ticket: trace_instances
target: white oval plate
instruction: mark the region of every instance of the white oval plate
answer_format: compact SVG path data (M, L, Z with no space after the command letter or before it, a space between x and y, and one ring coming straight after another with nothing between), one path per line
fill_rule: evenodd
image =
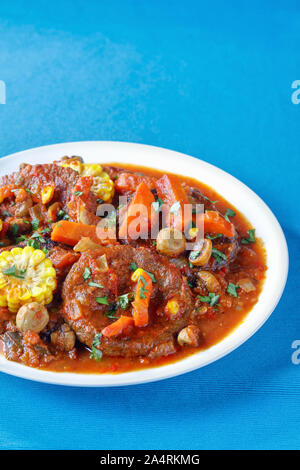
M56 384L74 386L117 386L142 383L164 379L191 371L213 362L231 352L247 340L260 328L270 315L276 306L282 294L286 281L288 269L288 253L286 241L281 228L276 218L264 202L251 190L241 182L229 174L199 159L169 150L145 145L117 142L94 141L59 144L27 150L0 159L0 171L1 175L17 170L20 163L49 163L65 155L82 155L86 162L122 162L151 167L195 178L213 188L245 215L256 230L256 235L264 240L267 256L267 274L263 290L257 303L245 319L231 334L215 345L206 350L202 351L175 363L159 367L119 374L88 374L60 373L38 370L17 363L11 362L0 356L0 370L9 374L37 381Z

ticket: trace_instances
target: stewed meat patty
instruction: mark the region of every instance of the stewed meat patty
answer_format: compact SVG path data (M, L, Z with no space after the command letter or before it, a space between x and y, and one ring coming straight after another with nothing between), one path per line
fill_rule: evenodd
M116 305L119 296L133 292L136 284L131 280L132 270L132 263L150 273L155 277L151 294L150 309L150 320L149 325L143 328L133 328L124 336L107 338L101 337L101 348L106 355L140 356L151 355L166 355L176 351L174 344L174 336L187 324L187 320L193 308L192 295L186 281L176 267L165 258L146 248L135 248L131 246L123 246L103 247L96 251L85 252L69 272L64 283L62 293L64 317L81 341L91 348L94 336L113 321L107 316L131 315L131 306L126 310L118 308L112 313L111 306ZM170 318L165 315L164 308L167 302L175 297L179 304L179 311L174 317ZM110 269L104 273L100 271L97 260L104 253ZM107 299L108 305L96 302L98 297ZM90 271L90 277L86 277Z

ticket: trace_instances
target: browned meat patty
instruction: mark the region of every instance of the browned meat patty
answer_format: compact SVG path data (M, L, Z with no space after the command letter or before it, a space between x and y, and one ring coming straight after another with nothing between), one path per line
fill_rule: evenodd
M22 164L18 172L15 172L9 175L6 175L0 178L0 186L11 184L15 184L30 190L37 201L40 201L41 195L41 191L45 186L50 185L55 186L55 191L53 201L57 200L61 202L65 211L67 208L67 204L70 200L73 188L75 185L79 177L78 173L69 167L64 167L54 164L40 164L36 165Z
M110 306L116 303L119 296L133 291L135 284L131 280L132 271L129 266L134 262L139 267L153 274L156 280L152 288L150 307L150 321L147 327L141 328L134 328L125 336L107 338L101 337L101 348L106 355L141 356L165 355L176 351L174 344L174 335L186 325L193 306L192 296L186 281L176 267L163 257L146 248L135 248L131 246L122 245L111 247L104 247L96 251L84 252L78 262L74 264L64 282L62 294L65 320L69 323L80 341L91 347L95 334L100 331L114 320L108 318L109 306L97 303L96 297L107 297ZM170 319L164 314L164 308L168 300L175 297L178 301L180 307L177 315ZM110 269L107 273L100 272L97 262L97 258L105 253ZM118 309L113 315L130 315L130 306L128 310ZM87 267L91 271L91 277L85 281L83 275ZM104 287L101 288L89 286L90 280Z

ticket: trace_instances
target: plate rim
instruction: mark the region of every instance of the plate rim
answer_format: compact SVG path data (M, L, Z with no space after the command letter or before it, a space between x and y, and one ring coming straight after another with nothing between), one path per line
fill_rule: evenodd
M118 374L86 374L67 372L55 372L32 368L21 364L6 360L3 356L0 356L0 371L18 377L43 383L68 386L91 387L105 387L133 385L158 381L184 374L204 367L228 355L248 340L260 329L270 316L276 307L283 293L287 279L289 262L288 247L284 233L276 217L266 203L250 188L243 182L224 170L199 158L161 147L131 142L111 141L77 141L73 142L66 142L26 149L0 158L1 162L10 160L14 158L25 158L29 154L44 152L50 152L68 147L87 147L87 152L90 147L99 146L105 148L105 146L112 147L117 151L125 147L146 152L155 152L183 159L206 167L209 171L213 171L221 177L231 180L235 185L248 194L249 198L257 202L260 211L265 212L268 220L274 230L273 234L280 249L280 257L282 272L281 278L277 280L278 288L273 297L269 310L249 333L243 335L241 339L236 341L230 346L226 347L201 364L197 364L196 358L202 353L220 349L221 344L239 330L241 323L222 340L208 349L173 363L156 367ZM265 289L264 285L258 301L245 317L246 320L258 304ZM223 195L221 190L216 190L228 201L228 195ZM110 162L121 162L118 156ZM1 164L0 175L4 174ZM267 245L265 251L268 255ZM102 160L106 163L105 156ZM194 361L188 360L194 357ZM154 168L159 168L155 164ZM230 201L234 206L236 204ZM268 270L266 278L268 278Z

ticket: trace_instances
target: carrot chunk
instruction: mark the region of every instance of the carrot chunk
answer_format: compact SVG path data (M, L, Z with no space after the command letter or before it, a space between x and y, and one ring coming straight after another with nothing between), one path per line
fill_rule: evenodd
M235 233L235 229L234 225L226 220L222 215L215 211L207 211L200 215L198 220L201 224L201 220L204 224L204 232L219 233L229 238L234 237Z
M155 200L153 194L144 182L141 182L138 186L134 195L129 205L126 213L120 226L119 231L119 238L128 238L129 236L130 223L134 220L138 218L137 209L137 205L143 205L147 212L147 217L140 221L140 229L139 231L140 235L147 235L151 218L151 210L152 204ZM153 223L155 221L151 221Z
M175 175L163 175L156 183L157 191L159 198L163 200L166 208L166 205L170 215L170 223L171 227L175 228L181 231L191 222L191 214L189 214L187 210L184 210L184 205L189 203L186 193L179 180Z
M125 316L121 315L120 318L106 327L101 331L102 335L106 337L110 337L119 335L125 332L127 328L134 325L134 321L132 317Z
M149 321L149 314L148 312L151 294L152 288L152 280L146 271L141 269L137 269L131 278L135 279L136 273L138 277L134 302L132 302L133 308L133 314L134 322L135 326L139 327L143 327L147 325Z
M67 245L74 246L77 244L82 237L88 237L94 241L99 242L96 232L96 225L89 225L65 220L61 220L55 224L51 234L51 238L53 241L63 243Z

